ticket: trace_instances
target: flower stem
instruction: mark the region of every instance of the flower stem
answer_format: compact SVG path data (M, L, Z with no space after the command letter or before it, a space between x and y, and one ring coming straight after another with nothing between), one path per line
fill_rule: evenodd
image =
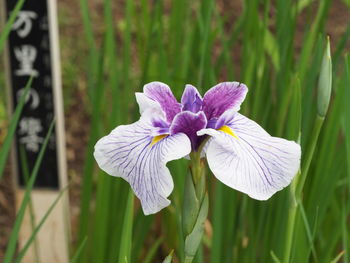
M182 223L185 245L184 249L185 257L185 262L188 263L192 262L195 256L202 239L204 231L204 223L207 217L208 211L208 197L205 190L205 163L201 160L199 152L191 153L190 173L187 176L186 181L182 217Z
M295 188L296 184L293 182L290 189L290 193L289 197L290 199L290 203L288 213L287 229L285 249L284 254L284 258L283 262L286 263L290 262L290 257L293 240L294 234L295 221L296 215L298 211L298 205L295 198ZM300 175L300 171L297 176L297 179Z
M324 117L319 117L321 116L317 115L312 134L312 139L307 149L307 151L305 157L305 161L302 166L302 171L297 181L298 183L296 191L296 195L301 198L303 188L305 183L306 177L307 176L314 153L320 132L321 129L324 121Z
M312 139L310 143L307 148L305 156L305 162L303 163L301 172L298 173L290 188L290 203L288 215L287 230L286 243L285 245L284 258L283 262L286 263L290 262L290 258L293 240L295 229L295 223L297 216L300 207L297 201L302 200L302 193L303 189L309 169L316 146L321 129L323 124L324 118L317 115L313 129L312 135Z

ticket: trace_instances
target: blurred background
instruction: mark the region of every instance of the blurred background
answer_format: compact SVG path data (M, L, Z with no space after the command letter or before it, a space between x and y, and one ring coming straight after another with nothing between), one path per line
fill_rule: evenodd
M272 135L300 141L304 152L313 137L313 127L317 113L317 83L327 35L330 36L333 67L333 86L330 107L317 142L304 189L301 211L297 216L290 262L350 262L350 228L350 59L348 55L350 30L350 0L300 0L250 1L208 0L199 1L173 0L83 0L77 1L57 0L65 120L66 150L69 186L69 204L72 235L69 247L71 256L81 247L78 262L120 262L121 244L127 239L131 242L129 262L160 262L174 249L174 262L181 262L183 258L182 250L181 213L184 180L188 164L186 160L169 163L175 183L174 191L171 196L172 205L156 215L144 216L136 199L131 213L128 199L129 185L120 179L108 176L97 168L92 153L95 142L116 126L137 121L139 115L134 93L142 90L143 85L151 81L167 82L179 100L185 84L193 84L203 93L220 81L237 81L245 83L250 89L241 111L250 118L256 121ZM266 202L256 201L223 185L208 173L208 190L210 198L209 218L206 223L203 242L195 262L282 262L285 246L289 201L287 188ZM4 255L16 216L10 160L8 160L0 186L0 263ZM7 109L4 64L0 64L0 145L5 138L10 118ZM129 236L123 230L127 220L132 220L132 232Z

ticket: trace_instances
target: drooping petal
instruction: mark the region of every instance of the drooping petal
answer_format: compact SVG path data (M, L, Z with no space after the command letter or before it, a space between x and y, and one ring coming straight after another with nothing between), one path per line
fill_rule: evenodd
M234 117L219 130L211 129L205 129L198 132L198 135L206 134L212 136L205 150L209 166L214 175L222 182L230 187L247 194L254 199L265 200L269 198L276 192L282 189L288 185L296 174L299 168L300 162L301 151L300 147L297 143L280 138L270 136L266 131L253 121L236 112Z
M189 137L191 141L192 149L197 150L198 147L200 143L203 139L203 137L201 137L197 136L197 131L198 131L205 128L207 123L206 117L204 113L204 112L201 111L197 113L195 113L188 111L184 111L176 115L170 127L170 134L184 133Z
M215 118L219 118L224 112L230 109L234 109L235 111L239 110L241 104L245 98L246 94L248 90L244 84L236 82L224 82L215 86L206 92L203 98L203 110L206 115L208 120Z
M177 113L181 111L181 106L177 101L168 85L165 84L160 82L152 82L147 84L146 84L143 89L145 95L149 98L159 103L163 111L165 112L166 116L168 122L171 123L171 122Z
M182 109L184 111L190 111L196 113L201 110L202 104L202 98L200 94L197 89L193 86L188 84L189 85L186 85L184 92L181 99Z
M102 138L96 143L95 148L94 156L101 169L113 176L121 177L127 181L131 186L137 197L140 199L144 213L146 215L154 213L169 205L170 201L167 198L173 190L173 181L166 164L169 161L181 158L190 153L191 149L190 139L183 133L168 136L164 135L153 137L149 135L152 133L152 125L142 119L130 125L125 125L119 126L108 135Z

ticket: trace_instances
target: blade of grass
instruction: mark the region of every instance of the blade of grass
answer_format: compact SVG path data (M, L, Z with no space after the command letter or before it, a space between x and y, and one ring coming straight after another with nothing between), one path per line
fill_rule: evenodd
M88 240L87 235L82 241L78 247L74 255L70 261L70 263L78 263L79 261L80 256L83 251L85 246L86 246L87 240L87 238Z
M339 261L346 251L344 250L340 252L330 263L335 263L339 262Z
M15 261L13 262L17 263L20 263L25 255L28 249L32 243L35 239L35 238L48 217L56 206L59 201L68 188L68 186L66 186L60 191L58 195L54 201L47 210L37 226L35 228L30 237L22 249L19 253Z
M130 188L127 201L127 205L125 210L123 226L122 233L122 238L120 246L119 254L119 258L118 262L122 263L123 262L128 263L126 262L130 262L131 254L132 237L133 219L133 205L134 197L133 192Z
M18 0L16 4L14 9L12 11L9 18L1 32L0 37L0 53L2 52L6 41L11 31L12 26L19 12L22 8L24 3L25 3L25 0Z
M25 151L23 145L20 145L20 157L23 175L24 175L25 183L27 186L30 175L27 160ZM36 222L34 210L32 200L30 197L29 204L29 213L32 233L34 231L35 227L35 222ZM38 263L39 261L39 255L38 244L37 240L34 240L34 248L35 262Z
M142 211L140 209L134 221L134 231L133 238L134 240L132 252L132 261L130 262L139 262L140 258L136 257L141 254L143 244L144 246L145 244L145 240L149 234L151 226L154 221L154 216L150 215L148 216L144 216Z
M203 25L204 27L201 38L201 44L200 51L201 49L201 54L198 72L198 77L197 86L200 91L202 90L203 80L205 68L205 66L207 62L210 57L209 56L210 53L208 47L209 49L209 43L208 45L210 31L211 19L214 8L215 8L214 1L210 0L208 1L203 1L203 7L204 5L203 12L204 12L203 17L203 21L199 20Z
M162 237L160 237L153 243L148 252L146 255L145 259L142 261L145 263L149 263L154 262L154 258L158 249L163 241L164 238Z
M214 206L212 218L213 230L212 244L211 251L211 262L215 262L216 261L221 262L222 249L223 245L223 231L224 231L223 227L223 223L222 221L224 213L225 213L224 208L222 205L223 199L223 185L217 181L216 185L214 203L213 208Z
M33 77L31 77L28 81L25 88L23 93L19 101L11 120L8 131L3 144L0 150L0 180L1 180L5 166L8 154L10 150L11 145L19 120L22 111L25 103L25 99L28 94L30 88L32 83Z
M53 130L54 125L54 121L52 121L39 153L26 188L25 194L15 221L14 225L9 241L4 258L4 263L11 263L16 249L16 244L18 239L20 227L23 221L24 216L27 205L30 199L30 195L40 167L48 142Z
M347 159L346 158L347 166L347 183L348 187L347 192L348 190L347 196L344 198L348 201L343 201L343 214L342 212L343 220L343 246L345 251L349 251L350 247L349 230L347 223L347 216L349 213L350 207L349 202L350 204L350 192L349 194L350 186L350 107L346 100L350 95L350 56L347 54L345 57L345 65L344 84L345 88L346 86L344 100L343 126L345 137L345 143ZM344 262L349 262L350 257L348 253L345 253L344 258Z
M308 221L307 216L305 212L304 207L300 200L297 200L298 204L299 208L300 206L300 211L303 221L307 235L310 245L313 257L316 263L318 260L315 248L313 238L314 240L314 238L311 232L310 226Z
M103 76L104 57L103 55L99 57L98 66L98 71L97 76L93 76L97 79L95 90L94 88L94 95L92 98L92 115L90 135L89 137L84 166L82 188L81 192L81 196L79 222L78 239L80 243L88 234L88 231L90 214L90 210L91 200L93 192L93 175L95 163L93 153L94 146L98 138L100 130L101 120L101 109L103 94L104 93ZM87 257L87 253L82 253L81 256ZM102 51L101 54L105 54Z
M281 263L281 262L275 253L271 250L270 252L272 259L275 263Z

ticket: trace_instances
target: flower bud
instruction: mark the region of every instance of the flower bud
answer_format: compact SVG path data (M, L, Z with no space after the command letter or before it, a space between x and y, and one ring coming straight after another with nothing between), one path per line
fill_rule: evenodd
M321 117L325 117L326 114L328 109L330 99L332 84L332 65L330 49L330 44L329 37L327 37L327 43L322 62L320 74L318 82L318 88L317 109L318 115Z

